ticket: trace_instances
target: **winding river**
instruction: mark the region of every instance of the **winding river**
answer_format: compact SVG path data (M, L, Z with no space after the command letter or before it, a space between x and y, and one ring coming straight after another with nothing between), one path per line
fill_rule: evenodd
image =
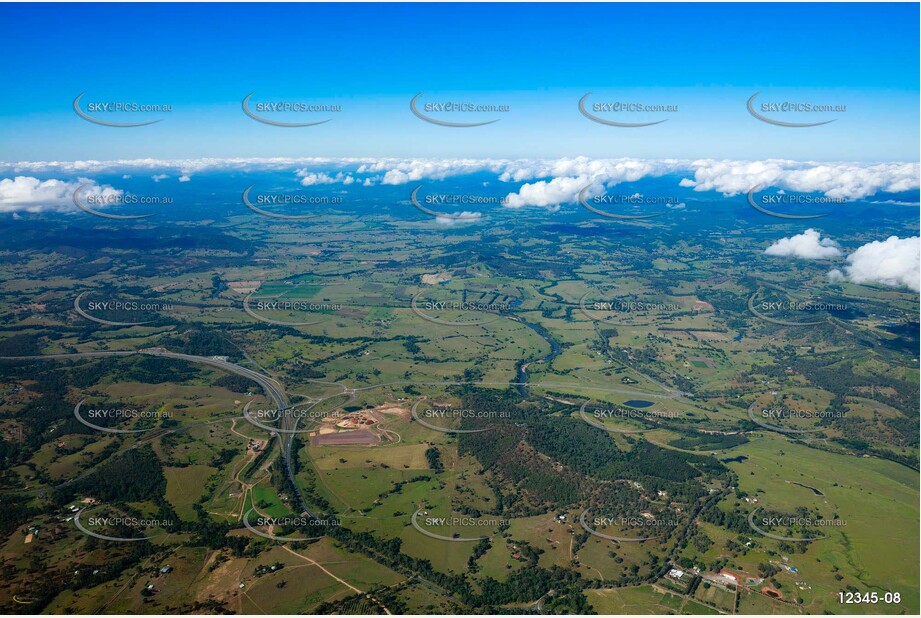
M551 348L551 352L547 355L536 360L518 363L517 380L517 387L522 397L527 397L526 384L528 381L527 371L530 364L537 362L550 363L561 353L561 347L559 343L554 340L546 329L539 325L529 322L522 318L516 316L515 320L531 329L547 342Z

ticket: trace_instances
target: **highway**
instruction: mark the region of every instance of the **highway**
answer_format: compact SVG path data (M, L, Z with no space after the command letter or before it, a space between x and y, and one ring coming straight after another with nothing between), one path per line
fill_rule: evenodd
M277 439L289 482L302 512L313 519L321 518L310 509L296 480L294 467L292 466L294 438L300 419L294 415L287 395L278 381L266 375L220 358L194 355L172 352L164 348L145 348L134 351L104 351L25 356L0 357L0 361L63 360L74 358L123 357L139 354L176 359L206 365L253 380L260 386L279 412L279 431L272 433ZM326 384L334 384L342 388L342 392L311 402L311 408L329 398L346 395L352 400L357 392L390 386L407 385L445 386L452 385L503 386L527 385L533 387L556 388L570 388L631 395L657 399L674 399L681 396L680 392L670 390L665 394L655 394L629 389L600 387L596 386L537 382L528 383L475 381L471 382L449 381L436 382L414 381L401 381L351 388L342 383L316 382Z
M74 358L125 357L139 354L176 359L210 366L251 379L259 385L273 402L281 415L280 421L282 430L294 431L299 420L292 417L290 404L284 391L276 381L269 377L231 362L215 358L171 352L163 348L147 348L135 351L106 351L52 354L48 355L0 357L0 361L64 360ZM275 432L285 465L288 478L302 511L312 518L319 518L309 508L296 481L291 464L293 433ZM90 470L69 482L73 482L89 474Z

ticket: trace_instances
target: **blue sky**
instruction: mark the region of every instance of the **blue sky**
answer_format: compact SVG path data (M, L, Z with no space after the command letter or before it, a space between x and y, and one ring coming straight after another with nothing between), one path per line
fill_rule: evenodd
M24 5L0 4L0 19L5 25L5 57L0 69L6 93L0 101L0 160L234 157L271 156L552 157L556 156L901 161L918 161L919 47L918 4L725 4L355 5L234 4L230 5ZM252 91L264 99L335 103L343 107L330 123L316 127L288 129L259 124L242 114L240 100ZM484 127L456 129L427 124L409 113L409 99L422 90L434 99L510 105L500 122ZM88 100L171 104L174 110L154 126L127 129L96 126L74 115L71 104L82 91ZM576 102L588 91L595 100L679 105L666 124L634 129L614 128L591 122L579 114ZM838 120L827 126L791 129L759 122L745 110L746 99L759 90L763 101L804 101L848 106L845 113L815 115Z

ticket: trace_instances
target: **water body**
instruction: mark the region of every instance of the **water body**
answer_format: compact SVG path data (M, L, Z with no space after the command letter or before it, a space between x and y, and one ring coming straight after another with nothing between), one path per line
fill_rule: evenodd
M816 495L824 495L824 493L817 489L813 487L796 482L789 481L793 484L810 490Z
M732 458L726 458L719 460L723 463L740 463L748 459L748 456L742 455Z
M646 408L652 406L654 402L643 400L629 400L624 402L624 405L636 408Z
M540 326L529 322L521 318L517 318L518 321L532 330L544 339L551 346L551 353L535 361L525 362L520 363L518 367L517 382L519 382L517 388L522 397L527 397L527 392L524 384L528 382L527 369L527 365L534 362L543 362L549 364L561 353L561 346L552 338L547 330Z

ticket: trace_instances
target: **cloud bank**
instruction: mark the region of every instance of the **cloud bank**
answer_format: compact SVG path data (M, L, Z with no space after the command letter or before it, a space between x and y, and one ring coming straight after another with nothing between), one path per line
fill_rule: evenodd
M736 161L699 160L691 163L694 179L682 179L680 185L686 187L693 187L695 191L719 191L725 196L743 194L756 187L763 189L773 187L805 193L821 193L830 198L861 199L882 192L892 193L919 189L919 167L918 163L884 163L876 164L799 162L787 160Z
M427 159L318 157L251 158L211 158L166 160L162 159L0 162L0 172L79 174L118 172L171 172L186 181L197 173L220 171L292 170L305 186L324 184L401 185L418 182L435 181L478 173L493 174L499 182L525 184L508 194L508 205L513 208L529 206L556 206L574 202L583 187L590 186L589 195L596 195L619 184L670 175L680 176L677 185L699 192L717 191L727 197L742 194L754 188L824 194L827 198L862 199L881 193L899 193L921 189L921 166L917 163L802 162L778 159L760 161L659 159L655 160L622 158L598 159L579 157L544 160L514 159L431 158Z
M44 180L27 176L18 176L12 179L0 179L0 213L14 213L21 212L34 213L57 212L69 212L78 210L73 202L73 193L83 185L81 197L98 197L103 199L95 202L105 204L118 197L122 196L123 192L108 185L100 186L96 182L86 178L80 178L74 181L66 181L54 179Z

